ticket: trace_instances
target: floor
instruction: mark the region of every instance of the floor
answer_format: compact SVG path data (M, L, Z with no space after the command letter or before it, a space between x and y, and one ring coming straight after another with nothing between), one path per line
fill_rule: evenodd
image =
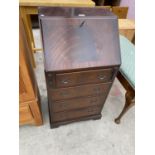
M124 117L120 125L115 124L113 120L119 114L123 107L125 101L124 96L125 91L117 79L116 79L114 83L107 99L104 107L102 111L102 118L99 120L93 120L80 122L62 126L58 128L54 129L50 129L48 114L47 103L47 95L45 82L43 62L43 52L36 52L35 56L37 67L35 70L40 92L41 96L41 100L44 124L38 127L34 126L21 126L19 134L20 138L19 149L20 147L20 155L134 155L135 149L135 140L135 118L134 116L135 110L133 107ZM39 30L33 30L37 47L41 46L40 43Z

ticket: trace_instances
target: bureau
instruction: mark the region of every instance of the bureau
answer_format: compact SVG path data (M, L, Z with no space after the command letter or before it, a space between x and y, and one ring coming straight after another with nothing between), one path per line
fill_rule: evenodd
M50 123L51 128L57 127L60 125L83 120L93 119L97 119L101 118L101 112L111 87L121 63L119 39L117 17L107 10L106 9L94 8L48 7L41 7L39 10L39 17L44 53L44 58L45 74L47 87Z

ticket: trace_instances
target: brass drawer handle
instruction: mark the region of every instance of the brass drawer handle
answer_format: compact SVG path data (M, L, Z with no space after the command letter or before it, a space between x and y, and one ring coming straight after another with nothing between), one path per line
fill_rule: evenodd
M103 80L107 77L105 76L100 76L98 78L101 80Z
M68 84L68 81L67 80L63 80L62 83L64 84Z

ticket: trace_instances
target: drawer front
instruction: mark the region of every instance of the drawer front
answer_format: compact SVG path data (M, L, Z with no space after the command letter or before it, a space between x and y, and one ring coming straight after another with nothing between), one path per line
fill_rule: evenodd
M89 116L93 115L98 114L101 112L101 106L92 106L94 107L90 107L83 109L76 110L72 111L62 112L57 113L53 113L52 116L51 120L55 122L60 121L70 120L82 117Z
M56 87L55 84L56 84L55 79L55 74L50 72L46 72L48 73L45 72L46 79L46 82L49 87L51 87L55 88Z
M104 102L106 98L106 96L104 93L103 95L94 97L85 97L74 99L67 100L55 102L52 102L51 107L52 107L52 111L54 112L58 112L63 111L76 109L81 108L92 106L98 105L102 105Z
M68 88L54 89L49 89L49 92L48 93L50 98L55 101L58 100L68 99L70 98L86 96L94 96L106 93L106 95L109 90L111 86L111 83L107 83L103 84L103 83L101 84L92 85L88 85L73 87Z
M19 121L20 125L28 123L30 123L34 120L32 114L28 105L26 106L20 106L19 109Z
M106 82L110 82L112 80L114 72L114 69L112 68L108 69L106 69L94 70L86 71L76 72L60 74L56 74L56 86L57 88L64 87L79 85L86 84Z

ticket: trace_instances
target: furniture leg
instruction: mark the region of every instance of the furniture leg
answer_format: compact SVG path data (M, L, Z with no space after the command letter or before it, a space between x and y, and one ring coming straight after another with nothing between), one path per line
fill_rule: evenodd
M135 102L135 94L133 92L127 91L125 95L126 101L123 109L119 116L115 119L115 123L118 124L120 124L121 119L124 114L133 106L134 106Z

